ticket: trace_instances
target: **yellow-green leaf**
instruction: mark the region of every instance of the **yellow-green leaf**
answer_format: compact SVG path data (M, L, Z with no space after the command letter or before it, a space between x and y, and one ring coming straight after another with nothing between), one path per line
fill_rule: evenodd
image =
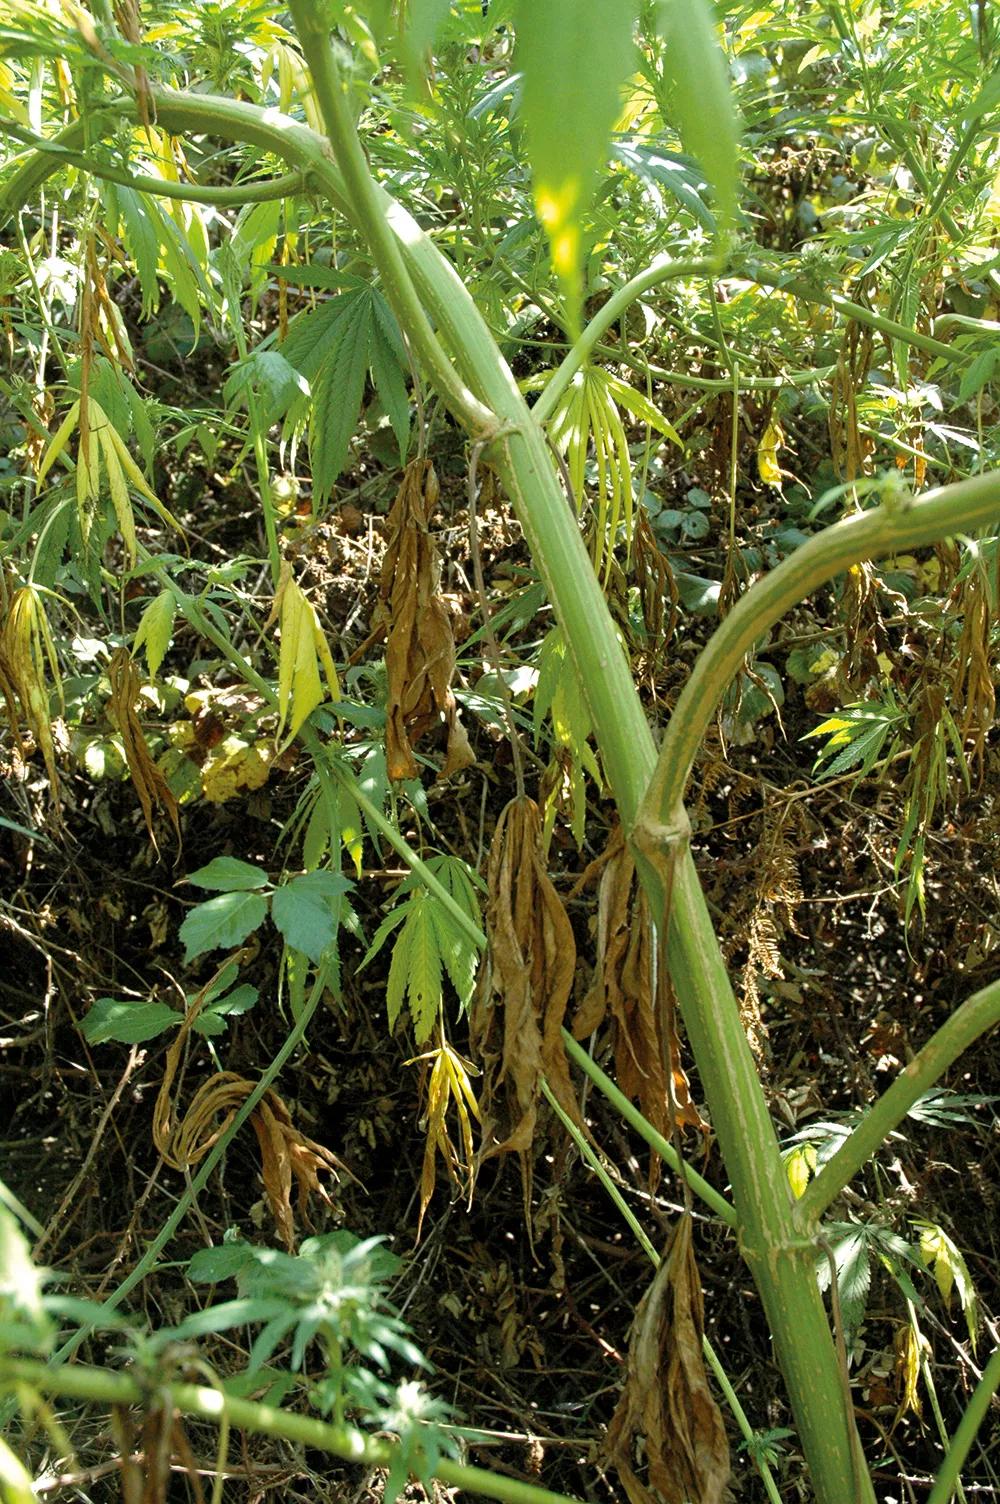
M581 300L582 220L590 206L599 173L607 158L611 131L620 112L622 86L634 67L635 51L632 33L636 8L633 0L519 0L515 13L518 62L524 73L523 106L536 212L548 236L553 265L562 287L571 335L578 331Z

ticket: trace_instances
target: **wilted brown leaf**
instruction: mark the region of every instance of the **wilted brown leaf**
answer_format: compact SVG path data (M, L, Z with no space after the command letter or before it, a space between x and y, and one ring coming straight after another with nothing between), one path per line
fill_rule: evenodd
M537 1113L541 1078L544 1074L555 1097L573 1120L582 1126L560 1033L575 969L575 942L569 919L542 863L540 814L533 800L518 797L505 806L497 825L489 860L486 923L488 941L487 966L471 1020L471 1045L483 1062L483 1157L514 1151L520 1156L526 1211L530 1200L532 1166L531 1151Z
M112 656L108 671L111 688L110 708L120 733L128 769L137 793L152 843L158 849L152 818L153 804L157 805L167 813L172 823L179 845L181 841L177 802L161 771L151 757L134 707L139 695L140 681L129 651L119 647Z
M239 1109L256 1084L231 1072L220 1072L201 1084L182 1118L175 1118L171 1093L185 1041L196 1016L220 972L216 974L192 1003L169 1051L153 1117L153 1142L167 1164L184 1171L200 1161L227 1129ZM322 1170L338 1180L341 1172L353 1178L333 1152L307 1137L293 1124L289 1110L275 1091L268 1089L249 1117L260 1145L264 1188L279 1233L289 1250L295 1247L295 1228L291 1202L293 1184L297 1190L297 1210L304 1219L309 1195L315 1193L332 1206L331 1198L318 1177Z
M654 938L645 899L638 883L634 860L618 830L612 834L604 860L599 890L597 945L597 961L593 982L573 1020L573 1033L579 1040L594 1032L610 1012L612 1026L617 1084L627 1096L637 1101L644 1115L663 1136L670 1137L673 1123L708 1131L691 1097L689 1083L680 1061L680 1045L675 1028L672 1001L667 995L670 980L663 974L658 979L663 992L658 1002L654 997ZM674 1112L668 1100L667 1060L669 1059Z
M637 1309L632 1332L625 1385L606 1437L605 1452L618 1471L631 1504L724 1504L729 1498L729 1450L721 1415L709 1387L702 1354L703 1323L703 1295L692 1248L690 1216L681 1216L654 1280ZM648 1466L648 1485L641 1482L635 1470L637 1444L641 1438Z
M455 668L455 648L449 612L439 590L440 563L428 525L439 495L436 473L428 460L415 460L407 468L388 519L390 536L382 568L379 611L387 625L386 663L388 682L386 749L388 775L393 780L417 777L418 769L411 747L444 719L447 729L447 752L439 778L444 779L475 761L451 686Z

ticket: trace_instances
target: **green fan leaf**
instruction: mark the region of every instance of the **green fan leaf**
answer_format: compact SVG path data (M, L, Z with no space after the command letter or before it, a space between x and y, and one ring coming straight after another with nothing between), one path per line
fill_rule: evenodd
M372 323L370 298L365 297L354 304L351 314L338 321L328 351L314 383L309 438L314 495L319 503L327 498L347 459L350 440L355 429L363 395L365 379L368 370Z
M144 648L150 678L156 678L170 644L176 607L176 599L172 591L164 590L153 599L144 611L135 634L134 651Z

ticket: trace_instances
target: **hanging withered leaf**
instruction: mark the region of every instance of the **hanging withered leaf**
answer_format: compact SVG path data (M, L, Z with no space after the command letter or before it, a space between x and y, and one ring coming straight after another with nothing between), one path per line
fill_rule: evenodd
M533 1141L543 1074L563 1110L582 1127L560 1032L575 971L576 948L572 928L563 905L547 873L542 857L540 813L534 801L522 796L511 801L501 813L490 851L486 921L487 963L471 1019L470 1041L483 1064L483 1158L514 1151L520 1157L526 1212L530 1203Z
M149 752L135 708L140 689L139 677L128 649L118 648L109 662L108 675L111 688L109 707L120 734L128 769L137 793L153 846L158 850L152 817L153 805L162 808L171 820L179 845L181 841L177 802L162 773Z
M18 735L18 706L45 761L53 801L58 799L58 783L47 677L51 678L62 705L62 688L55 648L39 592L35 587L25 586L15 591L10 598L0 634L0 691L6 702L9 722L19 753L23 755Z
M340 687L329 646L315 609L291 574L291 567L287 562L282 565L280 580L267 626L280 616L279 683L278 687L279 715L276 742L279 752L292 741L306 719L328 697L335 701L340 699ZM319 670L321 663L329 693L325 696Z
M203 1004L213 996L213 987L233 959L229 956L193 1001L167 1054L164 1073L153 1114L153 1143L168 1165L185 1172L199 1162L224 1133L242 1104L255 1088L255 1083L231 1072L218 1072L200 1085L182 1117L176 1117L170 1094L188 1035ZM297 1209L304 1218L309 1196L314 1193L331 1206L332 1199L319 1177L322 1171L337 1180L341 1173L355 1179L331 1150L307 1137L294 1125L289 1109L274 1090L268 1089L249 1116L260 1146L263 1187L278 1231L287 1247L294 1251L296 1234L291 1201L292 1186L297 1187Z
M596 968L592 984L573 1020L573 1034L580 1040L593 1033L610 1013L617 1083L624 1094L637 1101L644 1115L663 1136L670 1139L674 1124L709 1131L690 1095L689 1083L682 1065L669 980L664 968L655 966L655 937L632 857L619 828L612 833L605 856L599 890Z
M419 770L412 749L419 739L445 721L448 750L438 779L444 779L475 761L451 686L455 668L455 646L448 609L440 593L440 561L428 526L440 493L436 474L429 460L415 460L407 468L388 519L390 535L381 573L379 613L387 625L386 662L388 685L386 752L388 775L393 780L416 778Z
M730 1471L729 1450L723 1421L709 1386L703 1358L704 1300L691 1242L691 1217L683 1214L676 1225L672 1239L650 1287L639 1304L633 1324L625 1385L606 1437L605 1452L618 1471L630 1504L684 1504L693 1499L702 1504L727 1504ZM648 1463L648 1485L635 1472L637 1447L640 1440Z

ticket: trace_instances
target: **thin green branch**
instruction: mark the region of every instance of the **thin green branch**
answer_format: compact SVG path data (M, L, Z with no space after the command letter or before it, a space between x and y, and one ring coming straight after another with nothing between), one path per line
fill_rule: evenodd
M889 501L870 511L840 521L809 540L745 593L700 655L681 694L662 741L657 766L642 803L641 820L666 823L683 802L684 790L696 753L726 691L753 646L786 613L822 585L859 562L931 544L945 537L995 524L1000 513L1000 472L992 472L926 493L922 498Z
M590 320L560 365L553 374L532 410L536 422L545 424L575 375L586 363L603 335L644 292L665 281L710 275L716 270L715 263L702 259L657 260L618 289Z
M563 1029L562 1038L568 1055L593 1082L624 1119L630 1123L645 1141L690 1187L713 1213L734 1230L738 1225L737 1215L731 1203L691 1166L681 1159L673 1145L665 1139L593 1060L589 1054L567 1030Z
M778 270L751 259L746 259L739 265L739 273L760 285L789 293L806 302L833 309L844 316L878 331L890 338L904 343L953 364L966 364L971 358L968 352L959 350L850 300L841 294L821 289L801 278L790 277Z
M949 1504L958 1486L960 1472L980 1426L984 1420L1000 1384L1000 1346L994 1350L966 1408L928 1498L927 1504Z
M388 1468L399 1448L347 1426L338 1426L307 1415L239 1398L220 1387L172 1382L163 1386L164 1398L175 1411L218 1425L223 1422L252 1434L267 1435L331 1454L353 1463ZM81 1365L54 1366L30 1358L0 1358L0 1381L4 1386L112 1406L141 1406L149 1403L150 1391L129 1374ZM443 1458L433 1468L433 1475L445 1484L508 1504L578 1504L570 1496Z
M306 186L306 175L300 171L265 180L252 180L227 186L205 186L193 183L182 183L141 174L133 174L124 169L72 149L55 140L45 138L4 117L0 117L0 135L7 135L55 159L55 167L73 167L101 180L109 181L142 193L221 207L243 207L248 204L281 200L302 192Z
M892 1130L897 1127L917 1100L935 1083L967 1047L1000 1022L1000 981L972 995L949 1017L866 1113L832 1158L825 1164L797 1203L796 1212L803 1231L813 1228L841 1191L870 1159Z

